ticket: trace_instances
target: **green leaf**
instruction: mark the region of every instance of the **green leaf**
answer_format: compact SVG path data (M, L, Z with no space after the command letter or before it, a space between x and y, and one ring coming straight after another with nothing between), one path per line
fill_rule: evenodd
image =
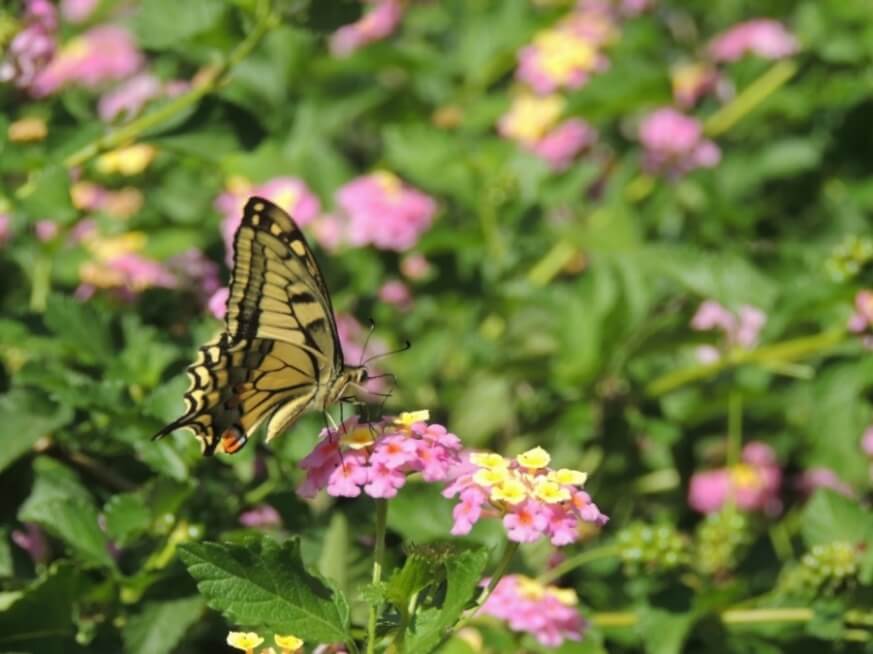
M464 435L465 442L472 446L485 444L490 436L510 423L514 416L514 408L509 381L506 377L482 373L476 375L468 381L465 390L458 399L453 409L451 427L454 432Z
M873 514L861 507L858 502L828 489L819 489L808 502L802 514L802 533L808 547L840 541L845 541L855 543L867 541L873 537Z
M63 165L54 165L45 168L34 174L33 187L22 201L22 207L32 221L49 218L63 223L67 223L73 220L77 214L71 203L70 196L70 176L68 171Z
M114 495L105 505L103 510L106 523L107 534L121 545L128 543L131 539L147 530L152 521L152 514L141 495L134 493Z
M63 562L53 566L46 576L33 584L10 606L0 613L0 650L7 652L38 652L42 654L59 654L73 650L75 629L72 616L73 603L78 593L79 583L78 574L70 563Z
M169 654L184 637L193 623L200 619L204 606L203 601L199 596L174 600L148 603L139 614L129 618L123 630L125 649L129 654Z
M134 28L140 44L148 48L167 49L209 29L217 22L228 8L228 4L220 0L187 0L181 3L174 0L147 0L142 2L134 20Z
M407 640L407 651L425 654L433 650L439 643L445 632L457 622L464 610L475 596L483 575L489 556L486 549L479 547L449 558L445 561L447 587L444 601L439 609L432 608L422 611L408 631Z
M69 422L73 417L73 411L68 407L55 405L43 398L38 394L24 389L16 388L0 398L0 422L7 434L14 434L15 438L7 438L0 452L0 472L6 468L17 459L31 449L37 440Z
M696 617L694 613L676 613L664 610L651 608L642 612L637 629L644 641L645 653L650 654L680 654Z
M55 294L49 297L45 313L45 323L67 347L70 352L82 361L88 363L106 362L113 357L113 347L106 315L99 313L92 305L79 302L72 297Z
M0 578L5 578L13 575L13 563L11 545L9 539L9 530L4 528L0 530Z
M98 524L98 513L88 492L79 482L74 473L58 463L43 457L35 462L37 477L31 494L18 511L19 520L38 524L51 534L62 540L88 562L107 567L114 567L114 562L107 549L108 540Z
M324 536L318 561L318 569L321 575L335 583L340 590L345 592L348 588L349 556L350 535L348 521L345 515L336 511L332 516Z
M198 583L198 587L210 607L223 613L227 619L237 625L254 628L265 627L277 633L293 633L308 641L336 642L349 640L349 606L344 596L304 569L301 557L299 541L294 538L280 545L267 537L241 545L213 543L186 544L179 547L181 559Z

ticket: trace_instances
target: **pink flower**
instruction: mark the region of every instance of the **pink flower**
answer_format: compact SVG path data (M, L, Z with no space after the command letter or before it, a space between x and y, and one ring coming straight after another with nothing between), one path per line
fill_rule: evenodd
M414 461L418 452L418 442L403 435L383 437L377 446L376 445L370 458L371 463L383 465L391 469L396 469Z
M98 113L103 122L110 122L120 115L128 119L136 116L147 103L161 95L162 86L160 80L149 72L143 72L127 80L101 97L98 104Z
M749 53L768 59L777 59L786 57L795 53L798 48L797 40L785 27L782 23L771 19L755 19L736 25L715 38L710 44L709 51L715 61L735 61Z
M406 477L401 471L380 463L375 463L368 468L368 474L367 483L364 488L368 495L375 498L382 498L387 499L396 496L398 489L404 485Z
M503 519L503 523L507 531L508 538L513 541L525 543L534 542L539 539L548 526L548 516L543 505L529 501L525 501L506 514Z
M330 52L337 56L346 56L373 42L385 39L393 33L399 24L404 12L403 5L400 0L371 0L372 7L359 21L342 27L330 37Z
M873 426L869 426L865 431L862 437L861 443L862 451L869 457L873 458Z
M562 171L569 167L578 154L590 147L597 140L597 133L588 123L581 119L569 119L560 124L531 146L532 152L546 161L553 170Z
M673 93L674 99L679 106L686 109L693 107L702 97L716 90L719 80L719 76L717 70L712 65L701 63L679 65L672 69L671 74Z
M799 491L805 495L811 495L817 488L824 488L832 490L849 498L855 498L856 496L854 489L840 478L833 470L823 467L813 467L802 472L796 481L796 485Z
M62 15L67 22L74 23L79 23L86 20L97 6L99 0L61 0L60 6Z
M24 530L13 530L11 536L13 542L28 553L34 563L41 564L46 563L51 557L51 552L49 544L44 532L37 524L31 523L24 523Z
M343 457L340 463L330 475L327 485L327 493L336 497L357 497L361 492L361 486L367 483L370 478L370 471L366 465L366 459L359 453L350 453Z
M727 502L732 499L738 508L748 511L764 511L769 514L776 514L781 508L779 497L782 474L772 449L764 443L752 442L743 447L742 461L731 468L724 468L695 473L690 482L688 501L692 508L702 513L710 513L718 511Z
M767 317L765 313L759 309L750 305L741 305L736 315L716 301L706 300L700 306L691 321L691 328L698 331L717 329L722 332L727 346L748 349L755 347L758 343L760 331L764 327ZM721 358L721 352L714 346L709 345L698 347L696 351L697 359L703 364L713 363Z
M383 284L378 292L379 299L383 302L394 306L403 311L409 310L412 305L412 295L407 285L401 281L396 279L390 279Z
M33 92L33 84L37 77L53 57L56 50L56 34L58 26L57 13L54 5L49 0L27 0L22 21L22 28L8 44L5 54L0 61L0 82L12 82L20 88Z
M91 88L96 87L104 82L122 79L134 73L143 64L143 56L136 46L130 34L124 28L113 25L101 25L70 41L57 55L44 70L39 73L33 83L33 90L36 95L41 96L50 94L69 84L78 84Z
M57 235L59 231L59 226L55 221L49 220L41 220L36 222L34 228L37 239L43 242L47 242L53 240Z
M0 213L0 246L5 245L9 240L11 236L11 217L5 213Z
M194 290L204 304L208 304L221 287L218 264L206 257L202 251L196 248L192 248L171 258L166 263L166 267L174 274L181 284Z
M309 225L316 241L325 249L331 252L337 250L343 242L345 237L343 222L333 214L326 214L318 217Z
M492 616L507 623L511 630L531 634L545 647L558 647L566 640L578 641L582 638L586 625L577 608L578 599L574 591L544 585L532 579L519 575L510 575L501 579L479 613Z
M221 287L210 297L207 303L207 307L210 313L215 317L223 321L227 311L227 303L229 296L229 287Z
M148 288L156 287L169 288L177 288L180 280L161 263L132 252L128 252L111 257L104 261L88 261L80 269L80 276L82 283L76 292L77 299L85 300L92 296L98 287L111 290L123 299L129 300Z
M276 177L263 184L254 186L243 180L238 180L233 188L219 195L215 202L215 207L224 217L221 228L227 254L227 264L231 265L233 257L233 239L242 219L242 212L246 201L253 195L261 196L271 201L289 213L297 224L302 227L313 221L320 212L320 202L301 179L293 177Z
M404 257L400 263L400 269L403 275L409 279L417 281L425 278L430 274L432 266L422 254L417 253L413 253Z
M640 140L646 150L644 166L652 172L665 172L671 175L680 175L700 167L714 167L720 160L720 150L713 142L704 138L701 124L695 119L668 107L664 107L653 112L642 121L639 132Z
M453 507L453 526L450 533L453 535L466 535L471 531L473 526L480 518L482 514L482 505L486 502L487 498L485 494L478 488L469 488L461 492L460 497L460 502Z
M351 245L360 246L371 244L380 249L401 251L411 248L431 225L437 208L434 200L429 196L405 184L393 174L384 170L355 179L341 187L337 193L337 202L348 224L348 240Z
M873 324L873 291L865 289L857 292L854 299L855 312L851 317L847 326L849 330L854 333L861 333L869 329Z
M282 526L282 520L277 510L272 506L268 504L262 504L246 510L239 517L239 521L243 526L251 528L274 528Z

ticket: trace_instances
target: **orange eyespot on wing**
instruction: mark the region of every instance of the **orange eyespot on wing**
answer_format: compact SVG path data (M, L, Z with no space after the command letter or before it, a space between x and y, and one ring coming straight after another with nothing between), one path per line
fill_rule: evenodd
M233 426L226 429L221 436L221 450L228 454L233 454L241 450L248 440L246 436L239 427Z

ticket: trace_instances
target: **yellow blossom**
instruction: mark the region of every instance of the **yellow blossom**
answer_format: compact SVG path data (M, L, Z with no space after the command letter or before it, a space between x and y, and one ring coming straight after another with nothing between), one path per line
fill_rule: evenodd
M263 638L256 633L252 632L236 632L230 631L227 637L227 644L236 649L249 652L263 643Z
M274 194L272 198L273 202L279 206L283 207L289 211L292 211L297 203L300 194L295 189L289 188L284 188L281 192Z
M374 439L372 430L366 426L360 426L351 431L344 434L341 439L343 444L347 445L352 449L356 450L363 449L373 444Z
M252 185L249 179L239 175L233 175L228 177L225 185L229 192L236 194L246 194L251 190Z
M403 412L394 420L394 424L408 428L412 425L418 422L423 422L430 419L430 415L428 410L417 410L419 411L407 412Z
M501 483L508 478L508 469L480 469L474 474L473 479L475 483L481 486L493 486Z
M139 251L143 249L147 240L147 236L143 232L131 231L117 236L109 237L94 237L88 238L85 242L87 249L99 260L105 261L121 255Z
M545 587L539 582L534 579L521 575L517 576L518 591L520 595L528 599L535 600L542 598L546 591Z
M541 469L548 466L551 459L549 453L543 448L538 446L521 454L516 457L517 462L524 468L533 469Z
M535 484L533 493L535 497L546 503L555 504L566 501L570 499L570 492L557 483L541 477Z
M550 480L563 485L573 485L580 486L584 485L587 480L587 473L571 469L563 468L556 471L552 471L548 477Z
M380 187L386 192L386 194L393 197L399 195L402 190L402 182L396 175L388 171L382 170L378 170L372 173L372 176Z
M518 504L525 500L528 494L527 487L520 480L509 478L496 485L492 486L490 497L494 502L503 501L513 505Z
M118 173L127 176L137 175L145 170L151 163L157 152L154 146L146 144L136 144L107 152L97 159L97 169L104 174Z
M734 485L739 488L755 488L761 485L761 479L759 473L753 466L743 463L739 463L730 468L730 478Z
M553 586L548 586L545 591L566 606L573 606L578 604L578 597L576 593L573 589L566 589Z
M540 96L525 93L516 97L509 111L501 121L501 128L504 135L524 143L534 143L540 140L550 129L556 125L562 114L565 106L564 98L556 94Z
M43 140L47 134L47 127L45 121L40 118L32 117L28 117L17 120L8 126L7 134L8 138L11 142L35 142Z
M506 459L497 453L485 452L477 452L471 454L469 458L471 463L480 467L493 470L498 469L503 469L508 467L509 463Z
M596 53L590 45L579 37L562 30L547 30L542 32L535 38L534 43L538 50L540 64L546 74L556 82L565 83L569 81L574 73L581 70L586 71L592 69L596 62Z
M105 212L111 216L119 218L127 218L137 213L142 207L144 202L142 193L138 189L130 187L126 187L107 195L105 203Z
M283 650L290 652L295 652L303 646L304 642L303 640L293 635L275 635L274 639L277 645Z

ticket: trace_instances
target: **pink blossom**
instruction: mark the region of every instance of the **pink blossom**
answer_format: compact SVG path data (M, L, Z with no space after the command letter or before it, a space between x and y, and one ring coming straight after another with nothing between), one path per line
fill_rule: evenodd
M731 468L723 468L696 473L691 477L688 499L690 506L701 513L711 513L720 510L724 504L732 499L738 508L748 511L764 511L770 514L778 513L781 507L779 492L781 486L782 474L775 457L775 453L765 443L751 442L743 448L742 461Z
M45 534L41 527L34 523L24 523L24 530L12 530L11 538L13 542L28 553L34 563L43 564L47 562L51 557L51 552L49 544Z
M736 25L718 36L710 43L709 52L715 61L735 61L750 53L768 59L777 59L786 57L795 53L798 48L797 40L785 27L782 23L771 19L754 19Z
M549 513L547 530L552 544L559 547L575 542L578 536L578 523L574 516L562 506L554 506L548 507ZM588 520L593 523L596 520Z
M101 25L70 41L57 55L37 76L33 84L34 94L41 96L48 95L69 84L79 84L93 89L104 82L122 79L134 73L143 64L143 57L128 31L116 25Z
M417 253L412 253L404 257L400 262L400 269L403 275L409 279L417 281L425 278L430 274L432 267L424 255Z
M474 524L479 520L482 515L482 506L487 500L486 494L477 488L469 488L461 492L460 497L460 502L453 507L453 526L450 533L453 535L466 535L471 531Z
M418 452L418 442L403 435L383 437L377 446L376 445L370 458L371 463L383 465L391 469L399 468L415 460Z
M87 241L97 235L98 231L97 221L91 218L87 218L81 220L74 224L68 233L68 242L74 245L77 245Z
M70 23L79 23L87 20L97 6L100 0L61 0L60 7L63 18Z
M11 236L11 225L12 221L10 215L5 213L0 213L0 246L5 245L9 240Z
M545 585L521 575L509 575L500 580L492 593L482 607L480 614L492 616L507 623L511 630L531 634L545 647L558 647L566 640L578 641L582 638L586 625L576 606L578 599L574 591Z
M525 501L508 512L503 519L503 523L507 531L508 538L513 541L525 543L534 542L539 539L548 526L548 515L543 505L529 501Z
M873 426L869 426L865 431L862 437L861 443L862 451L869 457L873 458Z
M272 506L268 504L262 504L246 510L239 517L239 521L243 526L251 528L273 528L282 526L282 520L277 510Z
M569 167L578 154L590 147L597 140L597 132L588 123L581 119L569 119L560 124L531 146L532 152L546 161L553 170L562 171Z
M639 132L640 140L646 150L645 167L653 172L665 172L671 175L680 175L700 167L714 167L720 160L720 150L713 142L704 138L701 124L695 119L685 115L668 106L652 112L641 123Z
M604 525L608 522L609 518L599 510L599 507L592 500L589 494L584 491L575 491L572 497L572 505L576 510L582 520L593 524Z
M857 292L854 299L855 311L851 317L847 326L849 330L854 333L861 333L867 330L873 326L873 291L865 289Z
M220 226L226 249L228 266L232 264L233 254L233 239L242 219L242 212L247 199L252 196L260 196L274 203L289 213L297 224L302 227L313 221L320 212L320 201L300 178L284 176L274 178L260 185L254 186L245 181L238 181L234 187L219 195L215 202L215 207L224 217Z
M137 115L146 104L160 95L162 86L160 80L151 73L143 72L123 82L117 87L111 90L101 97L98 104L98 113L103 122L110 122L121 114L128 119Z
M703 331L717 329L722 332L725 343L728 347L737 347L750 350L758 344L760 332L766 323L767 316L763 311L750 305L741 305L735 314L714 300L706 300L700 306L691 321L692 330ZM697 347L696 352L697 359L702 363L706 364L713 363L721 358L721 353L718 348L711 345Z
M337 202L348 224L348 242L355 247L371 244L380 249L401 251L411 248L426 230L430 227L437 209L435 201L429 196L405 184L392 173L381 171L353 179L337 191Z
M160 263L136 254L130 253L113 258L109 262L110 269L120 274L124 280L124 285L135 290L140 290L151 287L158 287L173 288L177 286L177 278Z
M396 279L390 279L381 286L378 292L379 299L383 302L394 306L403 311L410 309L412 305L412 295L407 285L401 281Z
M717 70L712 65L701 63L685 64L675 67L671 72L671 76L674 99L679 106L685 109L692 108L704 96L716 90L720 79Z
M819 488L823 488L832 490L849 498L855 498L856 494L853 488L839 477L835 471L825 467L813 467L802 472L796 480L796 485L799 491L805 495L809 495Z
M37 77L53 57L56 50L56 34L58 26L57 13L54 5L49 0L27 0L22 20L22 27L9 43L4 56L0 60L0 82L12 82L18 87L33 92L33 85Z
M406 478L403 472L380 463L373 463L368 469L368 476L367 483L364 488L368 495L375 498L382 498L387 499L396 496L397 492L405 483Z
M221 287L212 294L207 303L207 307L210 313L215 317L221 320L224 320L227 310L227 303L229 296L229 287Z
M343 222L337 217L331 214L326 214L318 217L309 225L316 241L326 250L332 252L336 250L343 244L345 237Z
M357 497L361 492L361 488L370 478L370 471L366 465L366 458L359 453L353 452L343 457L340 464L331 472L327 486L327 493L336 497Z
M34 228L37 239L43 242L47 242L52 240L57 236L59 229L58 224L54 221L46 219L37 221Z
M370 0L371 9L360 19L354 23L342 27L330 37L330 52L337 56L346 56L373 42L385 39L395 31L401 20L404 12L403 3L399 0Z

